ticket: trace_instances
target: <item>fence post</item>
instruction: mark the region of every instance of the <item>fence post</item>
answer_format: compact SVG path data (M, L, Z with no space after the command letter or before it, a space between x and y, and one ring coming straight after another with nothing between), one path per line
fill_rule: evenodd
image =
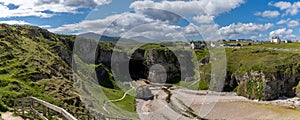
M18 114L16 112L16 100L14 100L14 114Z
M47 114L47 110L45 106L43 104L43 114L46 118Z
M24 106L24 102L25 101L21 100L21 104L22 108L21 106L22 110L22 116L25 116Z
M34 101L35 100L31 99L31 109L33 110L31 110L33 114L33 118L36 119L36 114L33 109L35 109L34 106Z

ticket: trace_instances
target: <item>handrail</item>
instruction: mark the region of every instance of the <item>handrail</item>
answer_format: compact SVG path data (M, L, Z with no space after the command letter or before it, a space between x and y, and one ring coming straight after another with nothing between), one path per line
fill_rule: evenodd
M44 113L45 111L44 109L43 113L44 114L39 113L34 107L34 103L37 103L43 106L44 107L46 107L61 114L65 119L70 120L77 120L76 118L64 109L62 108L49 103L34 97L27 97L29 98L25 98L17 99L15 101L15 106L17 101L22 102L22 114L24 117L24 108L23 104L26 100L26 102L31 102L30 104L30 108L34 114L33 118L34 117L35 119L35 114L36 114L42 118L44 120L48 120L44 115L47 113ZM16 105L15 107L15 113L17 112Z
M49 103L34 97L28 97L30 98L36 102L53 110L60 113L64 117L68 120L77 120L76 118L64 109L57 106L53 105Z
M79 117L86 116L88 120L94 120L98 117L101 119L117 119L115 120L122 119L126 119L118 116L109 116L105 115L102 113L95 113L91 114L91 113L84 114L78 113L76 114L78 118L75 117L64 109L60 107L56 106L52 104L39 99L34 97L28 97L24 98L18 98L14 100L14 110L15 114L19 115L24 118L27 118L35 120L38 115L40 119L44 120L48 120L47 116L48 117L54 117L52 116L51 116L49 110L55 111L57 113L66 120L75 120L82 119ZM38 107L42 107L42 111L39 112L40 108L36 108L35 104L39 104L40 106ZM32 116L27 116L25 115L26 111L30 112ZM47 109L48 107L48 111ZM48 116L47 115L48 112Z

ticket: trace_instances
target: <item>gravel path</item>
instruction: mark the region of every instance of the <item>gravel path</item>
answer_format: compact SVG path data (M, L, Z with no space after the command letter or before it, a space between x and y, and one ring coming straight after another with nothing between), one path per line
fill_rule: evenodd
M2 119L5 120L24 120L24 119L18 116L13 116L13 113L11 112L8 112L1 114Z

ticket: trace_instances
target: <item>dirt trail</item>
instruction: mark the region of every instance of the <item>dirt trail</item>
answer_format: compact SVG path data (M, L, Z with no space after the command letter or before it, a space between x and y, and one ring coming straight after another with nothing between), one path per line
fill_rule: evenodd
M8 112L1 114L1 118L4 120L24 120L24 119L18 116L13 116L13 113L11 112Z

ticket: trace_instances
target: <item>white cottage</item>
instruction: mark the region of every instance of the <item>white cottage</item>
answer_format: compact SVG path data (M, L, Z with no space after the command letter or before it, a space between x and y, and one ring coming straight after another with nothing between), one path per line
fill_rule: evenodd
M280 43L281 41L281 39L277 36L271 38L271 43Z

